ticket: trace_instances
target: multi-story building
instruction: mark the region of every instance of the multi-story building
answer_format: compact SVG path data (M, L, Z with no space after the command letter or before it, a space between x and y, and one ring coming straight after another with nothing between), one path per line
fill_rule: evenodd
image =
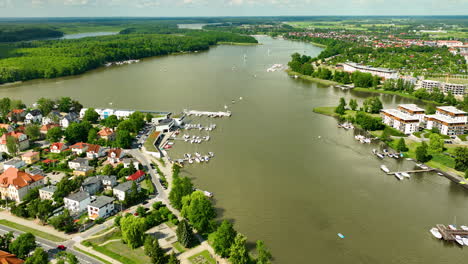
M21 156L22 160L27 164L32 164L40 160L40 153L38 152L31 151L26 153L22 155Z
M39 190L39 195L40 199L45 200L51 200L53 199L53 195L57 189L56 186L52 185L48 186L46 186L40 189Z
M423 80L421 83L421 88L422 88L429 92L433 92L435 88L440 89L441 87L441 83L439 81L427 80Z
M5 152L9 154L12 154L8 152L7 141L7 137L11 137L15 138L17 145L18 150L21 151L26 149L29 148L29 141L26 135L26 134L19 132L10 132L8 133L4 133L0 138L0 152Z
M442 106L436 108L436 114L432 115L425 116L426 126L427 129L437 128L441 134L450 136L455 135L459 135L464 134L467 129L468 113L460 110L455 107L451 106Z
M399 75L400 74L396 71L391 69L383 68L379 68L367 66L360 64L352 62L347 62L342 64L343 66L343 70L347 72L353 72L358 71L371 74L374 75L387 79L398 79Z
M89 194L85 192L82 191L71 194L64 198L64 204L65 208L69 210L72 214L80 213L87 209L87 206L91 203L91 199Z
M383 123L400 131L406 134L411 134L418 131L419 127L420 120L416 117L405 113L395 109L382 109L381 112Z
M114 198L105 196L98 196L95 201L94 201L90 204L87 206L88 212L88 217L93 220L95 220L98 218L105 218L111 215L114 210Z
M424 120L425 114L425 110L421 108L414 104L401 104L403 105L399 105L397 108L399 111L414 117L418 118L420 122L423 122Z
M39 175L32 175L14 168L8 168L5 172L0 175L0 191L2 199L7 199L12 200L17 202L21 202L24 196L32 189L44 185L43 176Z
M70 169L76 169L83 166L87 166L89 165L89 161L87 159L83 158L75 158L75 159L68 162L68 165Z
M129 181L122 183L113 188L113 193L116 198L121 201L125 200L125 198L128 192L130 192L131 188L133 184L133 181ZM138 183L136 183L138 192L140 189L140 187Z
M462 84L443 83L442 86L442 91L444 94L448 94L450 92L455 96L464 96L465 94L465 90L466 86Z

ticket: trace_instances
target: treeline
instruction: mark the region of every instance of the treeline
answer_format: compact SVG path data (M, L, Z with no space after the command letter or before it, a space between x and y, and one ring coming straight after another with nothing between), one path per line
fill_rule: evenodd
M12 42L32 40L38 39L62 37L64 35L63 32L50 28L46 27L30 26L0 26L0 42Z

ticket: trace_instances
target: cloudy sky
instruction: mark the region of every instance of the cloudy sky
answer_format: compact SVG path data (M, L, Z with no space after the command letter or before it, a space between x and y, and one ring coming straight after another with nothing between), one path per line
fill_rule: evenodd
M468 0L0 0L0 17L41 17L116 16L257 16L300 15L468 15Z

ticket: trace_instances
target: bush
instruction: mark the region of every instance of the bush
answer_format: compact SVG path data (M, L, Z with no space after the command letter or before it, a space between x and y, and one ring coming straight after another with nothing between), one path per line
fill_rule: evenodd
M104 223L105 219L100 217L96 218L98 219L94 219L96 220L94 221L96 224L100 224Z

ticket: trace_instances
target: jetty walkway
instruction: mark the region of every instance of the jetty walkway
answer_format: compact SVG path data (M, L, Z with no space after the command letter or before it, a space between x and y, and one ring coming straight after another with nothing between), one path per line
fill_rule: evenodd
M432 168L428 168L428 169L415 170L401 171L393 172L389 172L386 174L391 175L395 175L397 173L413 173L428 172L436 170Z
M443 239L447 241L454 241L456 235L463 236L468 236L468 232L467 230L459 229L453 230L441 224L437 224L436 227L439 231L442 236Z
M204 111L192 110L188 110L184 109L183 113L189 116L192 115L199 116L218 117L229 117L232 115L230 111L225 112L221 111L216 112Z

